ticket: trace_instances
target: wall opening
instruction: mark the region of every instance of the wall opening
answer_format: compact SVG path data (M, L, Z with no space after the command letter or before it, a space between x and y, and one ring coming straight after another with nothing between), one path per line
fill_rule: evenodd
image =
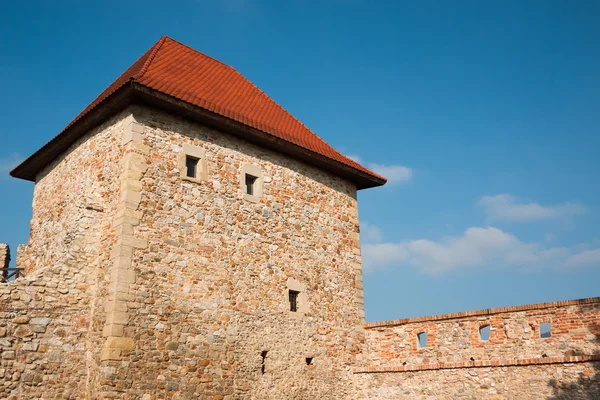
M197 176L197 170L199 159L194 157L188 156L187 155L185 160L186 170L186 176L192 178L196 178Z
M261 374L264 375L266 371L266 360L268 352L269 351L262 351L261 354Z
M245 178L246 194L251 195L255 195L256 189L255 191L255 186L258 178L252 175L246 173Z
M489 325L484 325L479 328L479 335L481 340L484 341L488 341L490 338L491 330L491 326Z
M552 336L551 333L551 323L549 322L541 322L539 326L540 334L540 338L549 338Z
M255 203L259 202L263 192L263 184L264 182L263 173L258 166L250 164L244 164L241 169L239 179L240 188L244 199Z
M298 297L299 293L298 291L290 290L289 291L289 295L290 311L293 312L297 312L298 308Z
M313 365L313 357L307 357L305 361L306 361L306 365Z
M427 347L427 341L428 337L427 332L422 332L417 334L417 342L418 348L423 348Z

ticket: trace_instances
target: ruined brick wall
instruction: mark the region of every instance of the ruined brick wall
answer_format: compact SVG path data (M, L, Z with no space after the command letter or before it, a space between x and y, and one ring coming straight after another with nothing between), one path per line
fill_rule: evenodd
M363 311L356 190L350 182L226 134L155 111L140 108L133 114L141 129L134 168L136 183L128 183L140 193L130 206L139 212L132 221L131 233L137 244L126 264L133 274L122 287L130 295L118 315L122 331L114 333L114 352L106 352L102 362L103 395L124 398L161 398L165 397L211 399L354 398L352 366L361 348L364 317ZM240 175L246 164L259 168L262 181L262 195L255 203L243 195ZM194 146L205 162L199 181L181 178L181 157L187 146ZM301 291L299 313L289 312L288 291L291 287Z
M367 324L364 364L357 369L357 378L364 386L366 398L426 398L431 395L441 399L454 397L467 393L475 398L494 396L498 398L554 398L595 395L599 395L600 375L598 371L600 359L600 298L587 299L476 311ZM541 322L551 322L551 337L540 337ZM427 332L427 347L419 348L417 334ZM482 340L479 329L484 326L491 327L489 340ZM418 381L429 382L425 386Z

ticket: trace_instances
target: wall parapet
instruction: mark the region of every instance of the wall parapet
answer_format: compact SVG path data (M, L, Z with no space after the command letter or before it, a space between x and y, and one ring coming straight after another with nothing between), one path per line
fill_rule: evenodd
M600 297L588 298L560 301L532 304L497 308L484 309L461 312L434 315L428 316L407 318L394 320L389 320L366 323L364 328L368 329L401 325L424 322L448 320L451 319L458 319L466 317L470 317L485 316L497 314L536 310L540 310L550 308L571 306L575 305L600 304Z

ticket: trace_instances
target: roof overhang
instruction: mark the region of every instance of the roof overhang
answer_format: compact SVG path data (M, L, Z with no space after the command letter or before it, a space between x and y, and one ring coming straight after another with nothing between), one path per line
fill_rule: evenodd
M354 182L359 190L383 185L387 180L378 178L339 162L254 128L165 94L135 82L130 81L117 90L33 154L10 172L10 176L35 182L38 173L88 132L128 106L138 104L160 109L170 113L211 127L224 132L229 133L261 146L289 156Z

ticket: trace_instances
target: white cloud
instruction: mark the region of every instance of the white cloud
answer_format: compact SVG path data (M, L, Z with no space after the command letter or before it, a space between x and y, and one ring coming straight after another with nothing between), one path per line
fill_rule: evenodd
M397 244L393 243L381 243L377 244L366 244L362 245L362 255L365 268L372 269L379 267L386 266L390 264L406 261L409 257L409 253L404 245L400 243Z
M413 176L413 170L408 167L400 165L389 165L374 163L364 163L361 157L355 154L345 155L345 156L360 164L362 164L374 172L388 179L387 185L393 185L411 181Z
M367 167L378 174L379 174L388 179L388 184L391 185L407 182L412 180L413 173L412 169L401 165L386 165L370 163Z
M382 234L380 229L376 226L365 221L360 221L361 242L362 240L366 243L377 243L382 241Z
M483 268L493 266L535 265L547 267L600 265L600 249L582 251L576 248L557 247L549 248L539 244L523 242L513 235L494 227L473 227L468 229L460 236L450 236L437 241L426 239L413 240L391 243L364 244L362 248L364 264L367 269L374 269L389 266L403 267L408 266L416 268L428 274L437 275L464 268Z
M594 249L592 250L586 250L578 254L573 255L568 258L567 263L570 266L583 266L593 264L600 265L600 249Z
M7 178L10 171L15 167L22 161L22 157L18 154L14 153L13 154L4 156L0 156L0 179Z
M358 163L362 163L360 156L353 154L351 155L345 155L345 156Z
M488 221L526 221L552 219L568 217L582 214L586 212L586 208L582 204L577 202L564 204L555 206L545 206L531 202L527 203L519 201L519 199L509 194L500 194L493 196L484 196L479 200L478 204L484 208Z

